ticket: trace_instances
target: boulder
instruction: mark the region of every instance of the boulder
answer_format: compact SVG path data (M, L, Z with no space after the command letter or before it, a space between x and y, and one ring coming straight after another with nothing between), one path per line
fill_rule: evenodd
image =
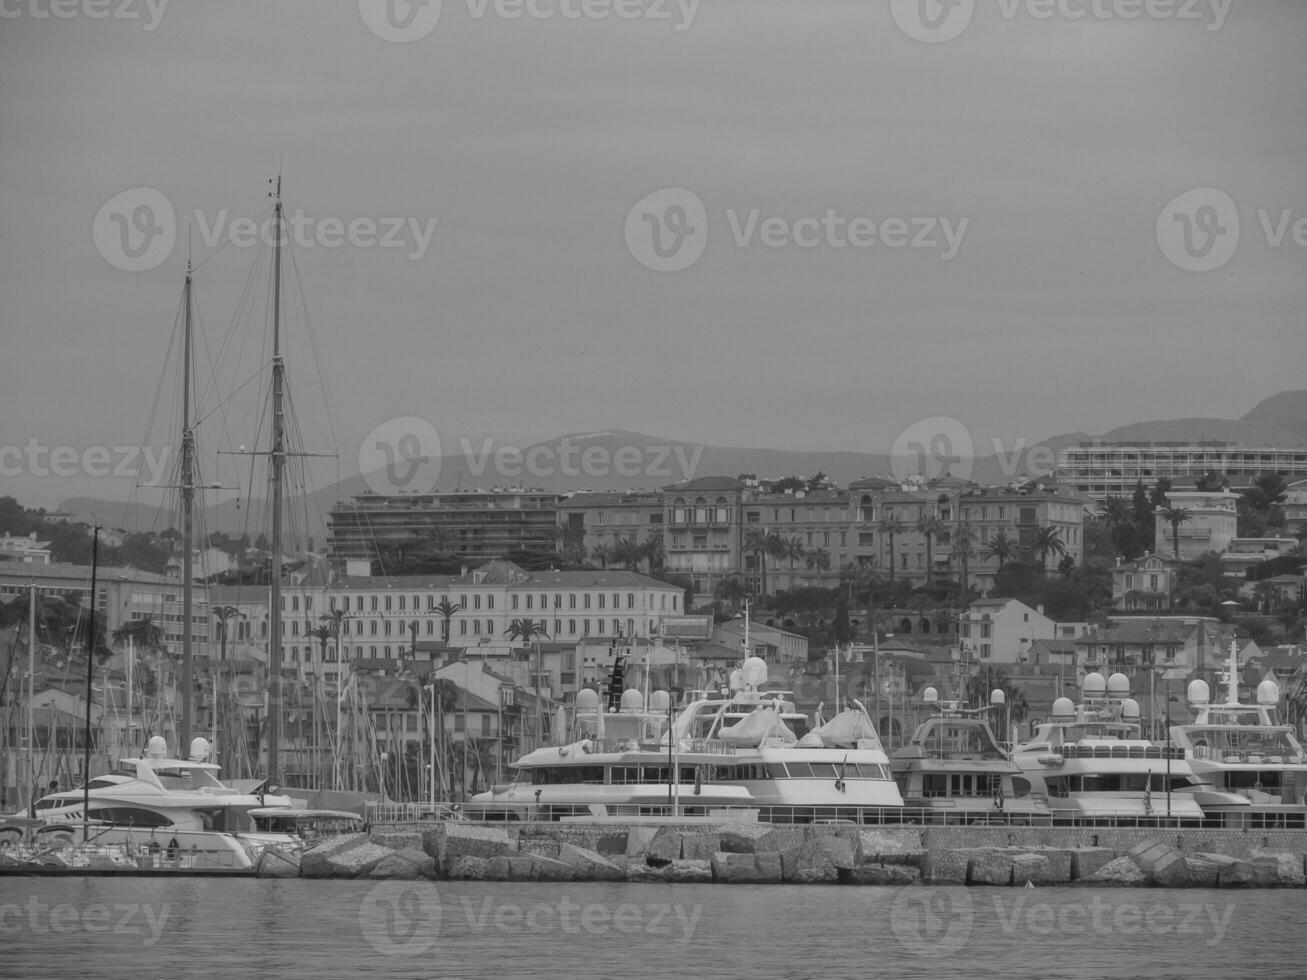
M606 857L620 856L627 854L628 840L628 834L624 832L603 832L598 835L593 848L597 853Z
M862 864L853 869L851 873L851 879L854 884L900 886L920 883L921 873L919 869L910 865L898 864Z
M1126 855L1117 858L1100 867L1091 874L1081 879L1084 883L1097 885L1140 886L1148 883L1148 876L1130 856Z
M871 863L920 865L925 855L925 850L921 842L921 832L917 830L882 830L861 830L857 835L857 849L860 863Z
M712 854L720 850L720 836L716 833L690 833L681 835L681 858L687 860L697 860L710 861Z
M728 853L755 853L757 849L757 842L763 838L771 829L766 825L753 823L754 824L734 824L723 829L718 836L720 841L720 851Z
M326 859L333 872L332 877L347 878L366 876L383 860L396 852L368 841L351 848L335 852Z
M701 860L695 859L674 861L663 870L664 880L676 883L712 883L714 879L712 864L711 860Z
M1025 851L1014 856L1012 862L1013 870L1012 885L1023 886L1027 883L1038 885L1069 884L1072 879L1072 851L1054 848L1039 848Z
M1232 864L1221 867L1218 874L1217 887L1224 888L1240 888L1257 886L1257 876L1256 871L1252 864L1243 860L1237 860Z
M424 835L419 832L409 832L397 830L373 830L370 834L370 840L374 843L395 851L399 851L408 848L422 849Z
M955 849L936 849L926 853L922 869L923 879L938 884L967 884L968 872L971 855L970 851Z
M1215 888L1219 886L1220 876L1224 870L1239 863L1237 859L1222 854L1204 853L1192 853L1186 857L1186 862L1194 887Z
M652 844L658 833L658 829L652 826L642 825L635 825L630 827L626 836L625 854L629 857L641 857L649 853Z
M1274 886L1278 885L1296 887L1301 887L1305 884L1304 871L1304 863L1302 855L1283 851L1274 851L1262 848L1253 848L1250 853L1251 861L1260 879L1265 878L1268 885Z
M367 834L352 834L328 838L301 853L300 862L301 877L312 878L326 878L338 876L338 872L333 863L333 858L337 855L362 846L373 847ZM384 855L378 855L377 860Z
M783 880L782 863L780 853L738 854L718 852L712 858L710 863L714 881L733 884L779 883Z
M493 860L505 862L502 876L489 874L489 867L492 859L469 856L464 856L454 859L447 867L437 864L443 871L446 878L457 880L507 880L507 857L501 857Z
M1077 881L1087 879L1107 864L1123 856L1122 852L1113 849L1094 847L1076 848L1069 852L1072 861L1071 870L1071 881Z
M519 837L518 846L520 853L558 859L561 845L559 840L555 838L534 836L532 837Z
M566 843L559 844L557 860L573 869L578 880L620 881L625 879L625 870L596 852Z
M973 885L1010 885L1013 881L1013 853L998 849L978 849L973 851L968 868L967 883Z
M669 828L660 828L645 851L645 855L668 860L677 860L681 858L681 836L679 831Z
M382 859L367 876L377 879L398 879L409 880L435 878L437 862L418 847L405 847Z
M256 869L256 875L260 877L281 878L293 878L300 877L301 871L301 853L292 849L273 846L265 848L260 855Z
M517 853L516 841L505 828L451 820L444 823L441 832L435 835L436 857L439 868L446 874L451 874L451 870L461 858L470 857L485 859ZM424 849L431 855L431 837L424 837Z
M531 881L560 882L584 880L584 876L579 873L577 868L562 861L536 855L523 855L505 858L508 868L508 881Z
M846 837L817 835L808 839L798 847L789 849L781 853L782 872L784 880L799 883L826 883L848 878L856 864L853 841Z
M1145 873L1152 884L1162 887L1179 888L1193 886L1193 876L1183 855L1172 846L1163 842L1142 842L1130 851L1130 856Z

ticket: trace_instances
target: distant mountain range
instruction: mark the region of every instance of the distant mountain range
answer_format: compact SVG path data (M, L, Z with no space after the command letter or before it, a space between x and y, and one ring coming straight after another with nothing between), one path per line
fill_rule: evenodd
M916 459L887 453L821 452L714 446L683 442L627 431L613 430L565 436L509 453L492 441L446 448L433 486L429 477L436 469L427 466L404 491L415 491L527 487L550 491L654 489L702 476L752 474L765 479L822 472L841 485L867 476L903 474L916 471ZM1054 436L1039 444L1049 452L988 455L954 461L950 472L986 484L1008 483L1042 474L1030 468L1065 447L1096 439L1105 442L1184 442L1217 441L1283 447L1307 446L1307 390L1284 391L1265 399L1240 419L1187 418L1141 422L1119 427L1094 438L1082 432ZM378 470L368 476L355 475L291 503L287 512L300 515L296 528L322 546L328 512L336 503L370 490L392 491L399 483ZM153 506L87 498L67 498L59 508L84 520L95 513L103 523L108 515L120 516L128 530L163 529L177 522L169 513ZM215 505L204 510L203 525L208 531L247 532L256 537L269 522L255 523L267 510L266 501L259 499Z

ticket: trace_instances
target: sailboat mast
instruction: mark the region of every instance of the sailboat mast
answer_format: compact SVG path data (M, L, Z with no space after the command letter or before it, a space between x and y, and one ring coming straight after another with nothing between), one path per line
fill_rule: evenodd
M277 176L274 198L274 270L272 300L273 310L271 493L271 517L272 527L270 571L270 616L268 716L268 755L267 778L270 790L277 777L282 705L281 678L281 539L284 438L283 402L284 368L280 345L282 208L280 175Z
M89 840L89 798L91 742L91 704L95 649L95 616L96 606L99 526L93 526L90 602L90 612L86 643L87 651L86 700L83 763L83 842Z
M36 642L35 637L36 613L36 587L33 582L30 593L28 650L29 654L26 715L28 762L28 797L29 815L34 816L34 805L36 794L36 757L34 711L34 687Z
M191 738L193 695L192 609L193 603L193 580L192 557L193 549L194 435L191 427L190 404L192 313L192 270L188 260L184 291L183 366L182 397L182 449L180 486L182 510L182 589L183 599L182 622L182 713L180 739L180 753L189 753Z

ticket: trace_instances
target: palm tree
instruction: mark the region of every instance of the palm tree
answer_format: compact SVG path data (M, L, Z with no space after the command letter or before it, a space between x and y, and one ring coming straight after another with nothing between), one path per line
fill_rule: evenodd
M760 577L760 592L764 597L767 593L766 568L766 559L769 547L769 535L766 527L756 527L745 530L744 541L744 549L755 554L759 561Z
M991 727L1002 731L1010 723L1020 724L1028 715L1029 706L1023 693L1015 686L1002 667L987 664L966 682L966 698L968 703L978 706L989 705L991 692L995 689L1001 690L1005 696L1006 710L991 720ZM1011 736L1005 731L999 741L1005 741Z
M1190 521L1193 515L1188 509L1181 507L1167 506L1159 509L1158 513L1172 527L1172 539L1175 558L1179 560L1179 526Z
M894 544L896 536L908 530L908 525L897 517L889 516L879 522L877 528L888 540L890 553L889 558L890 584L892 592L895 582L895 559Z
M829 551L825 548L817 548L806 553L806 564L808 568L819 572L819 573L828 571L831 566L831 557Z
M926 546L926 583L928 587L933 586L934 575L933 562L933 547L934 541L938 534L946 529L946 525L935 512L922 514L915 526L916 530L925 536Z
M1008 537L1005 529L1000 529L993 539L981 549L980 557L985 560L996 559L999 570L1012 560L1018 552L1018 545Z
M650 531L641 546L644 558L648 563L649 570L652 575L662 569L665 562L664 539L661 531Z
M633 571L637 569L646 556L643 546L632 536L627 537L620 537L615 543L610 552L611 561Z
M790 577L790 587L794 589L794 577L795 561L805 557L806 549L799 537L783 538L778 536L777 550L779 557L783 557L789 561Z
M151 616L147 614L138 619L133 619L125 623L113 632L112 639L115 644L125 643L130 639L134 646L153 651L163 650L163 642L164 638L162 629L154 623Z
M1061 556L1066 553L1066 547L1060 537L1060 528L1041 526L1036 529L1030 548L1039 556L1041 571L1046 571L1047 559L1050 554Z
M536 621L525 618L513 619L505 633L511 639L518 639L525 646L535 645L535 663L532 689L536 698L536 707L535 730L533 742L533 750L539 747L541 741L544 698L540 685L541 667L540 659L541 655L540 639L548 639L544 620Z
M1118 552L1127 558L1131 557L1131 539L1138 529L1130 502L1120 497L1108 497L1104 504L1103 518Z
M734 615L742 605L748 594L745 584L739 575L730 575L723 578L717 585L714 591L715 597L728 610L730 615Z
M237 618L246 619L247 615L234 605L214 605L211 612L215 618L220 638L220 660L225 662L226 658L227 641L229 636L229 621Z
M609 562L614 560L614 549L603 545L598 545L589 552L591 559L600 564L601 568L607 569Z
M961 577L959 587L959 594L965 594L969 588L969 562L977 556L974 544L976 533L975 529L970 523L960 522L953 528L953 537L950 552L950 559L959 561L961 565Z
M442 635L443 641L447 646L449 642L451 622L454 615L463 609L462 603L455 604L451 603L448 597L442 597L441 601L435 606L434 611L442 617Z

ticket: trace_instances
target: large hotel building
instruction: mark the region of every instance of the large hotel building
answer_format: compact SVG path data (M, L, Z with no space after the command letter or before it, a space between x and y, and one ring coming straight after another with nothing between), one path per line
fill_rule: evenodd
M1190 485L1210 471L1226 474L1232 488L1249 486L1258 475L1267 472L1278 472L1292 482L1307 476L1307 446L1292 448L1251 447L1219 442L1188 443L1086 443L1059 450L1056 476L1060 484L1072 487L1098 501L1114 496L1128 497L1141 479L1146 487L1155 484L1159 478L1168 477L1177 485Z

